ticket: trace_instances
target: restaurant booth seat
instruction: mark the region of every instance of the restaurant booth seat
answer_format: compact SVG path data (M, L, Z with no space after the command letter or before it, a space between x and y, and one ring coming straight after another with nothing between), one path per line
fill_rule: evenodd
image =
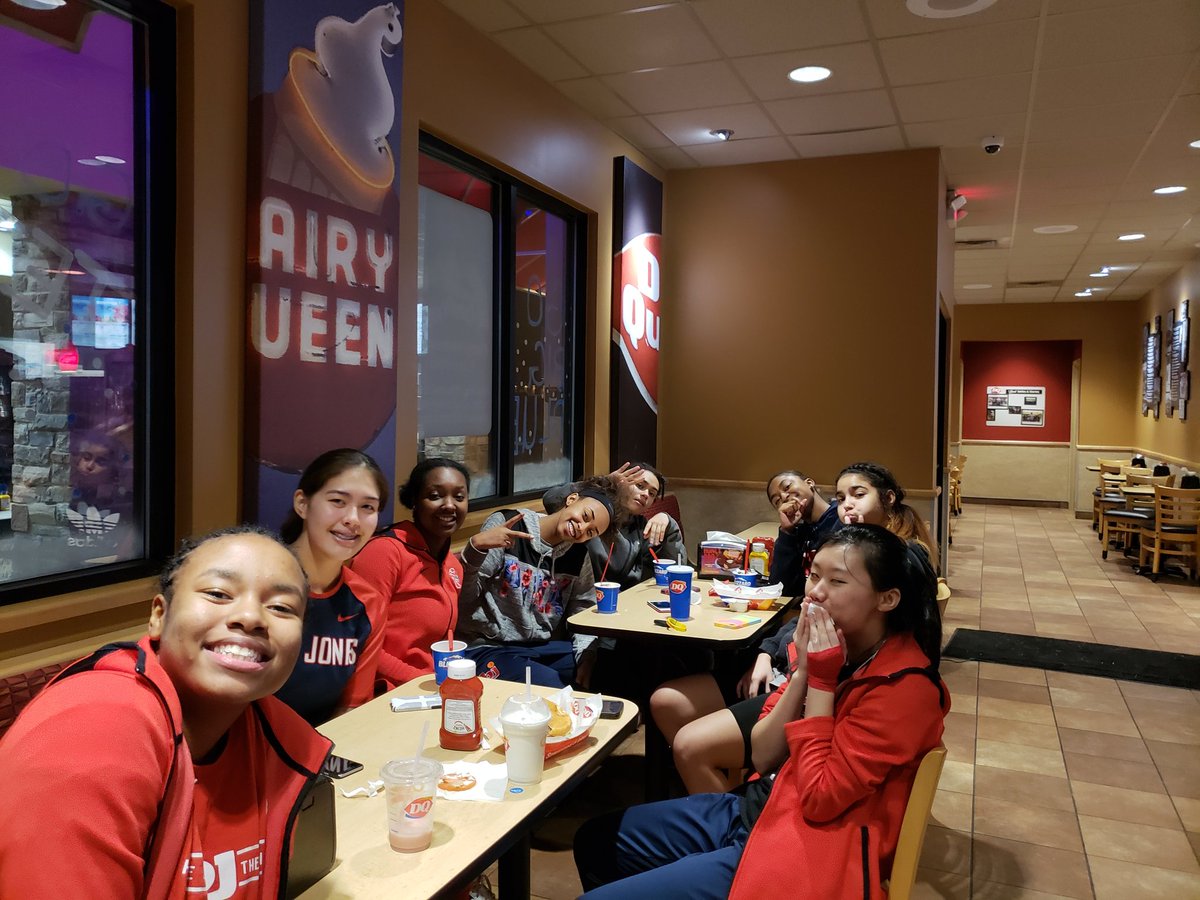
M6 733L22 710L69 661L65 661L0 678L0 739Z

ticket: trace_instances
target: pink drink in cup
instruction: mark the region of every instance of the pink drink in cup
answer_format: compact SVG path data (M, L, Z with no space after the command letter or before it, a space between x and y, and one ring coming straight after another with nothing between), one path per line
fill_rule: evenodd
M401 852L414 852L426 849L432 841L437 784L442 772L441 764L430 758L419 757L389 761L380 772L385 784L389 839L392 849Z

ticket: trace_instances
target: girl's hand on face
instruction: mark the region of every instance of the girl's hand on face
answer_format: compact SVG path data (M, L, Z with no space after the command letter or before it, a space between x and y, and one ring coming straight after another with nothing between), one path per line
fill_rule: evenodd
M528 540L532 536L524 532L513 530L513 526L522 520L522 515L519 513L506 522L480 532L471 538L469 542L478 550L486 552L492 549L502 549L511 548L518 539Z
M811 601L806 600L801 607L801 614L796 621L796 625L794 633L794 659L792 666L791 678L797 680L797 684L804 684L807 679L807 656L804 650L808 645L811 628L811 617L808 611L809 607L813 605Z
M843 516L843 523L847 525L862 524L865 520L862 514L848 513Z
M826 610L821 605L809 603L804 616L813 619L808 634L807 652L808 680L810 688L832 692L836 689L839 673L846 660L846 653L844 637Z
M653 546L657 546L663 542L669 521L668 514L660 512L648 520L643 532L643 537Z
M781 530L789 531L797 525L803 518L809 506L809 500L796 498L782 502L778 510Z
M631 463L626 462L617 469L610 473L609 477L616 481L619 488L631 486L643 475L644 471L641 467L636 466Z

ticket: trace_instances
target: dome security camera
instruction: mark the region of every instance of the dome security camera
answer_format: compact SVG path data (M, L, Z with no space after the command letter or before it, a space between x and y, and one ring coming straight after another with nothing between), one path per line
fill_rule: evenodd
M995 135L990 135L985 137L981 141L981 145L983 149L987 154L992 155L996 154L1004 145L1004 140L1003 136Z

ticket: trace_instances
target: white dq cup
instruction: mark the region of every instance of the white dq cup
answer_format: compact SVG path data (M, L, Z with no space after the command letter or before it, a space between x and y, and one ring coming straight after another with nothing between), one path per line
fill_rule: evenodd
M500 714L500 721L507 745L506 756L508 780L520 784L532 784L541 782L544 763L545 746L551 715L548 705L541 697L516 694L505 701Z

